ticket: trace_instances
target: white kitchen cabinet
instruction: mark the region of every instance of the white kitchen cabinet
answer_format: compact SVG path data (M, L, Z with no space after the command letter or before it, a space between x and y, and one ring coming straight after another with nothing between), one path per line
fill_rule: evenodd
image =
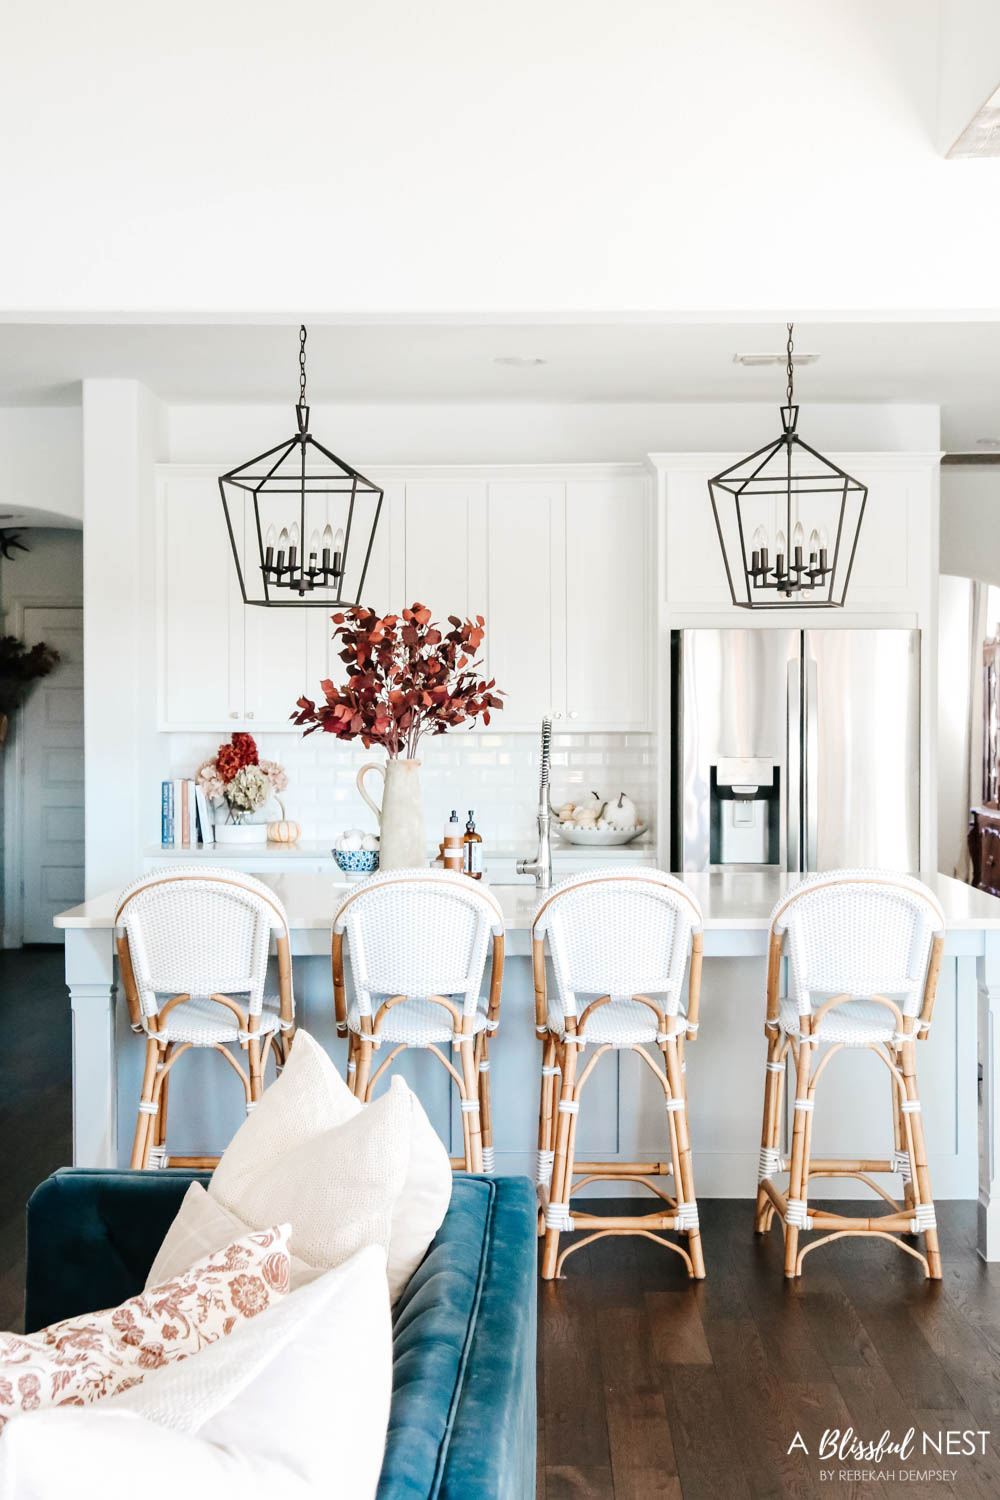
M158 498L158 588L159 728L164 729L221 729L242 720L244 657L243 607L217 484L205 477L175 477L161 485Z
M835 461L869 487L845 608L837 613L837 620L847 622L850 616L919 611L926 603L927 578L935 570L929 547L936 531L938 454L833 454ZM708 479L736 460L737 454L659 454L650 456L659 473L665 604L679 612L732 613L737 624L774 623L774 616L737 609L732 603L708 489Z
M565 718L568 729L580 727L614 730L645 728L650 720L649 655L653 631L649 620L650 506L648 486L640 477L577 479L566 486L565 608L566 626Z
M159 728L165 730L258 731L291 730L290 717L301 694L319 700L321 680L342 670L332 638L334 609L246 606L242 599L215 475L200 469L194 472L163 472L158 493L158 596ZM395 492L387 489L365 584L365 604L385 612L391 606ZM255 537L240 537L246 567L256 565Z
M420 600L443 622L451 615L486 617L483 670L506 692L505 709L494 719L498 730L536 732L543 714L551 713L559 730L616 730L649 727L649 492L638 470L605 466L540 467L529 471L478 466L470 471L433 470L372 472L386 491L364 591L364 602L382 614ZM214 471L163 466L158 497L160 729L285 731L299 695L318 699L320 680L340 674L329 609L253 607L242 604ZM245 541L247 565L256 563L255 537Z
M565 486L559 482L514 480L489 483L487 501L488 599L484 612L487 624L486 646L489 674L506 695L496 723L503 731L538 730L541 718L550 711L565 714L566 623L565 610Z

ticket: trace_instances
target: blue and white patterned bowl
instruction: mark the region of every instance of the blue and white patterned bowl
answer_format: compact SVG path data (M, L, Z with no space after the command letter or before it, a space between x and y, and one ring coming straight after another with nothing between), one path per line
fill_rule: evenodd
M379 861L378 851L368 851L364 850L352 851L333 849L334 860L342 872L356 874L371 874L377 870Z

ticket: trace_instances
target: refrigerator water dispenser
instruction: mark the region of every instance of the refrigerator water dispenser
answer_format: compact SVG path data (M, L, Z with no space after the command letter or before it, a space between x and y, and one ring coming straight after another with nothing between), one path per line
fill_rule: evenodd
M737 865L765 866L780 864L780 813L779 792L780 770L773 762L755 758L720 758L711 768L710 802L711 863L718 866Z

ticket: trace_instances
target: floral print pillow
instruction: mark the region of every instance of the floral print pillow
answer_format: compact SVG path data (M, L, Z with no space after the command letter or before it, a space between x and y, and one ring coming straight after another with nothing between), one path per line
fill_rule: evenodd
M227 1247L203 1258L188 1270L114 1308L62 1321L27 1337L0 1332L0 1432L11 1416L55 1405L85 1405L138 1385L147 1373L188 1356L228 1334L287 1294L290 1285L289 1224L261 1231L250 1232Z

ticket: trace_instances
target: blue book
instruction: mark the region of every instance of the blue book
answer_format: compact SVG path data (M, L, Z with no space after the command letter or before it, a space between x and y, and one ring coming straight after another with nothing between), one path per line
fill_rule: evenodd
M161 801L161 842L164 847L172 847L174 843L175 815L173 782L165 780L162 784Z

